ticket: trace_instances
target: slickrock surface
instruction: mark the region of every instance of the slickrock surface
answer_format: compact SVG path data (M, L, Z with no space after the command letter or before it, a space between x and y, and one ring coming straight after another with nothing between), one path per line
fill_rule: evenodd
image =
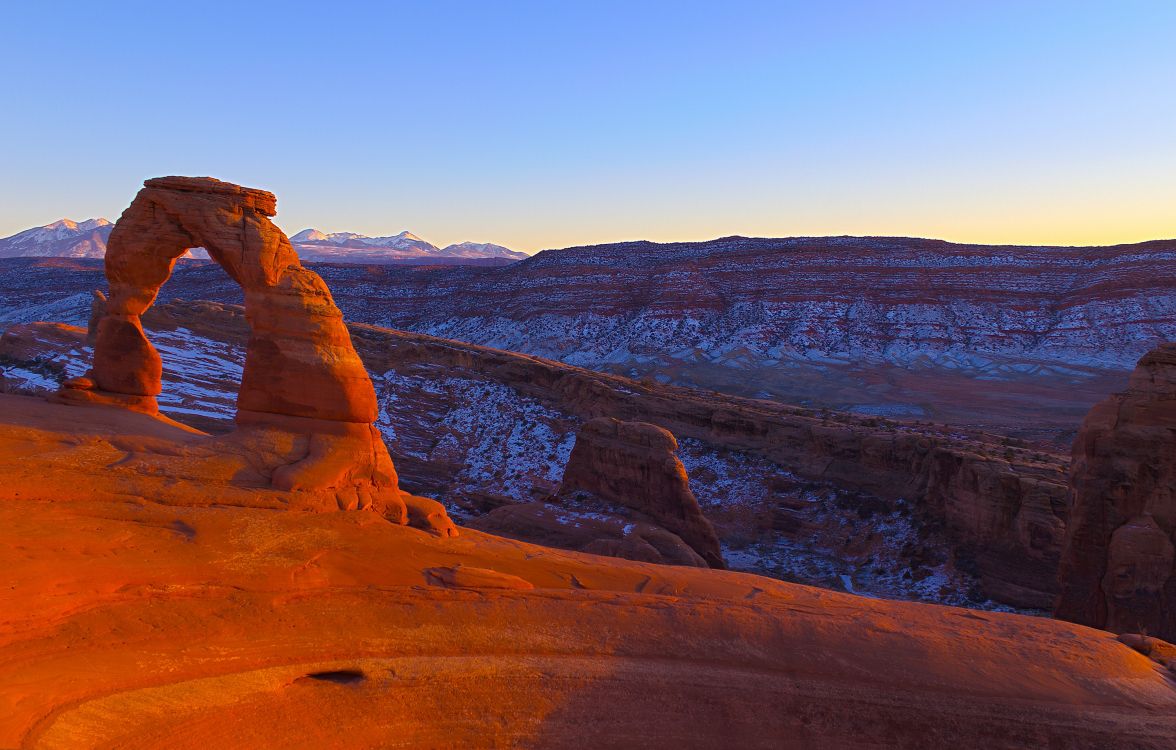
M1153 349L1140 360L1124 392L1109 397L1090 412L1074 445L1072 468L1072 518L1061 568L1061 593L1056 611L1058 617L1118 632L1144 633L1176 641L1176 408L1176 342Z
M277 212L274 194L206 178L166 177L148 180L111 231L104 262L110 295L93 297L88 339L93 341L93 366L84 379L70 379L54 398L66 404L109 404L156 415L162 386L162 358L145 334L141 320L170 276L177 260L193 247L202 247L245 292L245 315L250 331L237 399L236 432L195 450L217 453L239 451L261 465L273 488L307 493L320 508L369 509L389 515L402 523L419 522L444 535L456 533L440 504L400 492L394 466L375 424L377 413L375 389L352 345L343 317L321 277L302 266L287 237L269 219Z
M650 522L647 516L591 498L570 506L556 497L548 501L503 505L469 521L469 526L485 532L546 546L651 563L700 567L708 567L708 563L678 535Z
M0 400L0 564L9 583L0 587L0 746L25 748L414 747L744 747L1167 748L1176 732L1176 687L1160 664L1106 633L1047 619L862 598L731 572L654 565L552 550L469 531L448 540L389 522L376 514L275 512L293 504L295 495L241 480L240 466L212 474L188 455L191 443L207 439L149 415L107 407L80 409L15 395Z
M672 434L656 425L639 422L626 422L604 417L590 420L580 428L559 489L560 496L585 494L628 507L650 517L663 527L680 537L712 567L724 568L719 542L709 521L704 517L690 488L686 470L676 455L678 443Z

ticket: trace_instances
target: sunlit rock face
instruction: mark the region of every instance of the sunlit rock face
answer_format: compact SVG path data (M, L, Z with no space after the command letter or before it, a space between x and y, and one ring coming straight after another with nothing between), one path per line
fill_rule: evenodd
M1125 391L1110 397L1091 410L1074 445L1072 469L1072 515L1061 572L1061 593L1056 611L1058 617L1118 632L1146 633L1171 640L1176 638L1176 411L1176 343L1168 343L1150 351L1139 362Z
M293 495L254 483L238 467L214 474L192 457L210 439L154 416L123 409L74 407L0 394L0 570L0 748L432 747L855 748L877 747L1170 749L1176 729L1176 691L1163 644L1126 645L1107 633L1062 621L861 597L729 571L653 564L552 549L472 531L447 540L364 513L279 512Z
M439 504L400 492L393 463L375 425L377 410L375 391L327 286L317 274L303 267L285 235L268 219L276 213L276 198L270 193L205 178L168 177L149 180L112 229L104 262L110 294L103 300L95 296L91 317L94 365L86 377L69 380L55 398L63 403L114 405L155 415L162 388L163 359L144 333L141 317L155 300L178 259L193 247L203 247L243 290L250 333L237 398L236 431L218 440L225 452L257 453L273 488L316 495L323 507L378 510L403 523L414 520L448 536L456 532Z

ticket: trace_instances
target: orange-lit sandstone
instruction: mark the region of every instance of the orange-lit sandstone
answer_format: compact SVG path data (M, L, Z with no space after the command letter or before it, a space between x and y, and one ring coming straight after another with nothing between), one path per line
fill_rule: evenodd
M457 533L440 503L400 492L393 464L374 424L377 412L375 392L327 286L318 275L302 266L287 237L268 219L277 212L274 194L208 178L168 177L150 179L112 229L104 262L111 295L96 294L89 338L94 341L94 363L89 379L72 381L56 397L60 402L109 404L157 415L156 397L161 391L162 360L145 335L141 319L174 269L175 261L193 247L203 247L244 290L250 335L238 399L237 430L229 436L191 446L192 461L239 461L243 472L263 475L275 489L300 492L300 504L326 509L372 509L403 523L416 523L444 536Z
M1169 747L1176 730L1176 687L1165 667L1106 633L1052 620L862 598L723 571L653 565L558 551L469 531L444 539L367 512L297 513L300 494L272 489L244 458L194 454L209 439L154 416L111 407L79 409L22 396L0 396L0 564L9 583L0 587L0 747L57 748L112 747L621 747Z
M0 658L0 747L44 748L397 747L1169 748L1176 733L1176 690L1168 646L1057 621L856 597L744 574L652 564L559 551L468 530L457 537L440 504L400 493L389 456L373 427L373 390L322 279L301 267L272 223L272 195L205 180L172 178L149 182L110 236L109 301L96 305L96 353L92 377L76 379L52 401L0 394ZM139 322L180 251L201 244L245 287L251 333L236 431L215 438L156 414L159 360ZM673 453L660 431L647 447L658 461ZM664 464L673 487L688 492L680 465ZM649 464L621 462L620 469L639 476ZM53 332L81 340L81 329Z

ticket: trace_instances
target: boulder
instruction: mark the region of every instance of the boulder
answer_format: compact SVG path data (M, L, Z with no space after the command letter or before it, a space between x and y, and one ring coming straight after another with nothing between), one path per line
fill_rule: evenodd
M712 568L725 568L718 539L712 526L703 514L690 488L686 470L676 455L677 441L670 432L653 424L640 422L624 422L606 417L589 420L579 429L558 493L562 497L594 497L608 504L616 504L637 511L680 538Z

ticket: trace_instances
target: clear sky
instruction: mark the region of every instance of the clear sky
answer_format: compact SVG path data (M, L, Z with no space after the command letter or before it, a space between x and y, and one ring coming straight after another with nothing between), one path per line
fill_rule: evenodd
M1176 236L1176 2L903 1L877 2L478 2L155 2L4 2L0 20L0 237L59 218L118 217L144 178L169 174L208 175L276 192L282 228L390 234L406 228L439 245L462 240L491 241L525 250L628 239L683 240L729 235L902 234L981 242L1100 244Z

